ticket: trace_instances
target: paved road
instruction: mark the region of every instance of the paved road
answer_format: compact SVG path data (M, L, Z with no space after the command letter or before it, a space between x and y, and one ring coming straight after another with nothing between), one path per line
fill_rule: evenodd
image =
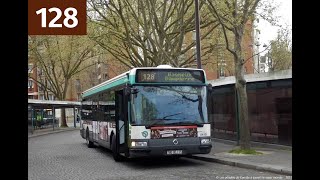
M178 160L144 159L137 159L119 163L115 163L110 152L100 147L94 148L86 148L85 140L80 137L79 131L68 131L64 132L31 138L28 140L28 179L33 180L64 180L68 179L87 180L129 179L136 180L141 179L145 180L150 179L154 180L159 179L175 179L179 180L184 179L236 179L238 176L238 179L285 179L287 177L271 173L240 168L186 158L182 158Z

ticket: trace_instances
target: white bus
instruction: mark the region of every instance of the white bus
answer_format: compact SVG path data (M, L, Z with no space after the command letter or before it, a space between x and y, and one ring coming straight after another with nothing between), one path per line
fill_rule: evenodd
M125 158L148 156L171 156L178 157L195 154L206 154L210 152L212 147L211 136L211 127L208 121L207 106L207 93L212 87L208 85L206 79L204 71L200 69L163 67L157 67L135 68L129 71L93 87L87 90L82 93L81 120L81 125L80 135L86 140L88 147L92 147L96 144L112 150L115 162Z

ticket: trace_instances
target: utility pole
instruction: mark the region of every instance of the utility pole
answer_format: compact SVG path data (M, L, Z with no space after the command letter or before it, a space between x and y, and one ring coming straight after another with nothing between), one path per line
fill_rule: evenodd
M200 42L200 28L199 11L199 0L195 0L195 21L196 25L195 23L196 35L196 51L197 67L198 69L202 69L201 64L201 57L200 53L201 55Z

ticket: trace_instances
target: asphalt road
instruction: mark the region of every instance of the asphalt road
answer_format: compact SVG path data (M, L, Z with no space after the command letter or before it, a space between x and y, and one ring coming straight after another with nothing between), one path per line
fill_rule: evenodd
M30 138L28 142L28 180L67 180L71 179L84 180L97 180L120 179L145 180L152 179L150 180L165 179L163 180L175 179L179 180L184 179L270 179L290 179L285 176L266 172L261 172L254 170L241 168L225 165L186 158L182 158L178 160L158 159L131 159L124 162L115 162L110 151L100 147L92 148L86 148L85 140L81 138L79 131L69 131L65 132Z

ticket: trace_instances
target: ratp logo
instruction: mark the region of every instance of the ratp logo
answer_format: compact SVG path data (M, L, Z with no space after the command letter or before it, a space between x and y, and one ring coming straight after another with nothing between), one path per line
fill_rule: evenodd
M143 131L142 134L142 135L145 139L148 135L148 132L147 131Z

